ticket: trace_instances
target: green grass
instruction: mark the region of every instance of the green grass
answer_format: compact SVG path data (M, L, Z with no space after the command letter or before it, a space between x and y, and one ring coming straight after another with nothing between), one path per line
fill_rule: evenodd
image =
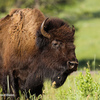
M99 49L100 51L100 45L99 47L100 43L100 32L99 27L100 29L100 23L99 25L100 20L98 17L97 19L83 20L76 23L75 26L79 29L76 33L76 38L75 43L77 47L76 48L76 52L78 59L88 59L86 58L91 59L95 58L94 57L95 55L98 60L100 57L100 53Z
M74 15L75 14L80 15L85 12L95 12L100 11L100 5L99 7L100 3L100 0L84 0L81 2L76 3L76 5L69 5L63 4L65 5L59 5L59 8L62 9L62 13L61 11L58 16L62 18L68 14ZM63 14L63 12L64 12L64 13Z

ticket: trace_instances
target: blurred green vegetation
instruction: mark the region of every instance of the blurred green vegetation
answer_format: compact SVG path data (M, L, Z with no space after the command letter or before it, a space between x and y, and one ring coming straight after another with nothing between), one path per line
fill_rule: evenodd
M76 55L79 61L79 69L83 69L86 65L87 62L89 62L91 66L91 69L96 70L96 69L100 69L100 52L99 54L100 46L100 26L100 0L0 0L0 18L4 17L5 15L9 13L9 9L10 10L13 8L34 8L34 7L38 8L48 17L57 17L63 19L63 20L68 22L71 26L72 24L75 26L76 30L75 39L76 51Z
M78 2L82 2L84 0L0 0L0 13L2 16L0 16L0 18L6 14L8 13L10 9L15 8L34 8L34 7L38 8L44 13L46 14L44 15L55 16L56 14L60 14L58 13L60 12L64 13L62 12L65 7L65 6L69 6L70 5L71 6L77 4Z

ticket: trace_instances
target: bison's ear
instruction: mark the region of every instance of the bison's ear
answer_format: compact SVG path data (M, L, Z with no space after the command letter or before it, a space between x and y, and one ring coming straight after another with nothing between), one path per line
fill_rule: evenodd
M43 29L45 29L45 25L46 21L50 18L46 18L43 22L41 26L41 33L44 37L49 38L50 38L50 34L49 34Z
M72 30L74 36L75 33L75 29L74 25L72 25Z

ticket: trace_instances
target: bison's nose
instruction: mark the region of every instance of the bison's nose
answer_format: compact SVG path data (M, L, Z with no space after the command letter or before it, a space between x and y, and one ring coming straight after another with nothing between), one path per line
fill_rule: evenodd
M68 65L68 69L72 69L77 70L78 62L79 61L68 61L67 64Z

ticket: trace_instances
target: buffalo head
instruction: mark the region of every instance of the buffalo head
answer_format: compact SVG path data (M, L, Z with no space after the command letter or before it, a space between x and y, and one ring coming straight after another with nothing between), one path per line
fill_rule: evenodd
M65 81L68 75L74 71L78 70L77 69L78 63L78 61L76 57L75 52L74 39L75 29L73 25L72 28L67 24L61 20L59 19L50 19L46 18L48 19L44 20L42 24L39 32L37 32L37 38L36 42L37 46L41 53L40 59L39 61L43 66L44 69L42 70L46 69L45 74L46 77L50 77L52 82L52 84L54 87L58 87L62 85Z

